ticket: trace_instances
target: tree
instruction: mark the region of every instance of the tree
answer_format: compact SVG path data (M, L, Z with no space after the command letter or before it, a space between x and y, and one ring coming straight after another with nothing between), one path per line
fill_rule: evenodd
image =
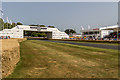
M4 29L3 28L4 23L2 18L0 18L0 30Z
M12 23L12 26L11 24L6 22L5 24L4 22L4 29L10 29L16 26L16 23Z
M50 28L56 28L53 26L47 26Z
M40 36L41 38L41 33L37 33L39 38Z
M28 26L37 26L39 25L32 24L30 25Z
M24 35L27 36L31 36L31 33L33 32L29 31L24 31Z
M22 23L18 22L17 21L17 25L24 25Z
M69 35L70 34L76 33L76 31L72 29L66 29L67 30L63 31Z
M12 23L11 28L15 27L16 26L18 25L16 23Z
M45 33L41 33L41 37L46 37L47 35Z
M44 32L42 33L37 33L38 35L38 37L46 37L47 36Z
M44 25L40 25L40 27L47 27Z
M4 29L11 29L11 24L9 23L4 23Z
M38 37L38 34L36 32L32 32L31 36L34 37Z

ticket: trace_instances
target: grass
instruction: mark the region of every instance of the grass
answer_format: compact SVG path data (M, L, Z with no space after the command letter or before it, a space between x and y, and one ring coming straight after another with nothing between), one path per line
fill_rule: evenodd
M89 47L81 46L69 44L59 43L49 42L33 40L29 40L21 43L20 44L21 59L17 66L12 74L7 77L10 78L117 78L118 76L118 50L104 49Z

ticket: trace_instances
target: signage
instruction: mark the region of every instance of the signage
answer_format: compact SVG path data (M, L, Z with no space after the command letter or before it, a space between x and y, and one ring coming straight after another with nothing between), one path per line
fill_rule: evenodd
M40 31L41 29L42 28L38 26L37 29L37 31Z

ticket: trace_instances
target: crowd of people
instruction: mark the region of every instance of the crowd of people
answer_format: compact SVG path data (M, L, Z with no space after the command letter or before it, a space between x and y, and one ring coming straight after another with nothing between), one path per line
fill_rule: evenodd
M119 39L120 41L120 31L117 35L117 32L112 32L114 33L109 33L111 34L106 36L105 35L104 40L115 40Z
M0 36L0 39L10 39L10 36Z
M75 40L120 40L120 31L117 35L117 32L114 32L110 33L111 34L104 36L102 39L99 35L98 37L92 36L86 36L76 37L72 36L68 39Z

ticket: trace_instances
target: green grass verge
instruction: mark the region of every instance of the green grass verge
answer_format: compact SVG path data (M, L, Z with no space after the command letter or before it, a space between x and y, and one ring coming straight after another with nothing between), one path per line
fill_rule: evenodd
M82 46L69 44L60 43L50 42L41 41L33 40L29 40L21 43L20 44L21 59L19 63L17 65L14 71L11 75L8 76L8 78L117 78L118 76L118 50L106 49L97 48L91 47Z

